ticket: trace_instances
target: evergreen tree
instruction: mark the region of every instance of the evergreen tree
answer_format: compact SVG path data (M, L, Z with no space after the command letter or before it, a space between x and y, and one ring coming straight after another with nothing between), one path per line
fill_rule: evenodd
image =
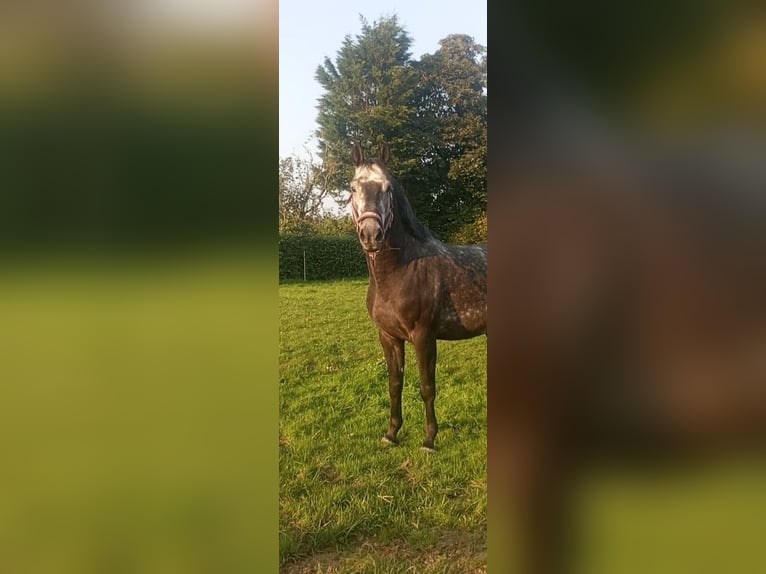
M413 160L401 162L403 158L414 158L420 150L413 143L413 136L406 128L416 123L417 72L412 65L410 52L411 38L399 24L395 16L370 25L362 18L362 33L355 38L345 37L334 64L329 58L317 69L316 78L326 92L319 100L317 123L319 127L316 133L325 169L330 173L329 182L337 189L347 189L349 160L353 144L358 143L370 154L385 140L394 149L399 160L396 165L397 170L411 168Z
M326 180L333 193L337 190L344 200L350 174L350 153L353 145L359 143L367 154L374 154L383 141L394 151L390 169L404 185L419 218L438 235L446 239L457 230L478 217L486 206L486 68L485 49L465 35L450 36L441 41L439 50L417 62L410 54L411 38L393 15L370 24L362 18L362 31L358 36L345 38L334 62L328 57L317 70L316 78L325 91L319 102L316 134Z

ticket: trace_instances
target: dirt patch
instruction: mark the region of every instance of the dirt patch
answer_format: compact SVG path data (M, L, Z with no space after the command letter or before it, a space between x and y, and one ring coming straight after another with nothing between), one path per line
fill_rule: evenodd
M333 552L323 552L298 560L290 560L280 566L280 574L357 574L367 572L460 574L486 574L487 555L486 528L475 532L452 532L441 535L436 543L430 546L416 547L403 543L391 543L383 544L368 540L355 547Z

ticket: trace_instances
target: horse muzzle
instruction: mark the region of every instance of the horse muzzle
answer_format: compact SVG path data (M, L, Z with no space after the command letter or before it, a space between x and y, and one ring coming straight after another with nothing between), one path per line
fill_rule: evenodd
M369 253L375 253L382 249L385 235L382 218L375 212L368 211L363 213L357 218L356 223L357 231L360 242L364 250Z

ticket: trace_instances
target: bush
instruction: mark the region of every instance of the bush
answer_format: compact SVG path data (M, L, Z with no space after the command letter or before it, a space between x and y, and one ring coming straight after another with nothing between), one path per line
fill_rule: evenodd
M313 219L298 219L280 218L279 225L279 229L280 235L291 235L312 236L319 235L323 236L346 237L355 233L355 226L349 215L342 217L327 216Z
M302 280L304 276L304 254L305 252L306 274L306 280L320 280L363 277L367 275L367 268L364 256L356 236L288 235L281 235L279 242L279 280Z

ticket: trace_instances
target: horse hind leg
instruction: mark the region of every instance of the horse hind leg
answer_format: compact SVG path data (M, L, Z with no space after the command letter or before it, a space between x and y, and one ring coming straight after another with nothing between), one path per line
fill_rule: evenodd
M436 395L435 372L437 349L436 339L431 336L422 340L417 341L415 345L417 356L420 379L420 394L424 403L426 420L425 437L423 444L423 449L430 452L435 452L434 442L438 431L438 426L434 406Z
M382 440L390 444L398 444L397 434L403 423L401 400L402 396L405 355L404 348L404 341L390 336L380 330L379 335L387 366L389 383L390 412L389 427Z

